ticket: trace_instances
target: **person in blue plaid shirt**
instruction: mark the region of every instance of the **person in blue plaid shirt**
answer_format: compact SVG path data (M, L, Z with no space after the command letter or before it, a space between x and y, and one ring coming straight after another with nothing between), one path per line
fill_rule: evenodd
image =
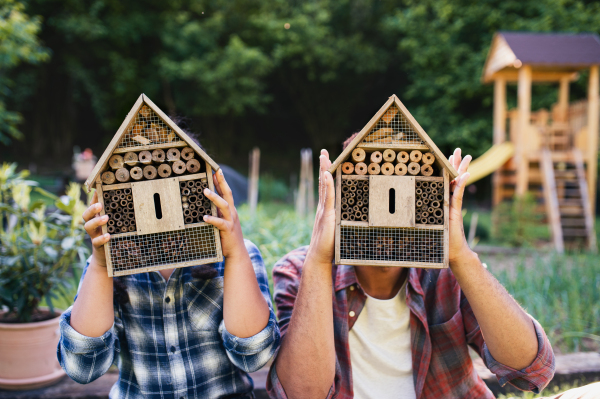
M60 324L61 337L57 350L59 362L71 379L83 384L91 382L103 375L113 363L117 364L120 374L118 382L111 389L109 398L253 398L253 383L248 373L262 368L279 348L280 333L271 303L266 270L260 252L254 244L244 239L231 192L222 172L218 171L213 177L218 194L207 189L204 194L219 208L219 217L205 216L205 221L217 227L220 231L225 261L217 264L175 269L111 278L107 276L103 245L110 240L109 234L102 234L101 226L107 223L108 216L99 216L101 207L95 194L91 205L84 214L85 227L92 240L93 253L85 268L75 302L62 316Z

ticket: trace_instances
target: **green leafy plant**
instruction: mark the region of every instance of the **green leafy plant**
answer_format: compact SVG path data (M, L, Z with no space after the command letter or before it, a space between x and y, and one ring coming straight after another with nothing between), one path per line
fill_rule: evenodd
M74 183L70 184L66 195L59 198L37 187L35 182L27 180L28 171L16 172L16 164L4 164L0 169L0 304L6 311L0 321L7 322L27 322L41 319L49 315L40 313L38 309L43 300L49 306L51 316L54 315L53 299L69 295L76 280L73 266L78 262L83 263L88 255L88 250L84 243L84 233L82 217L86 205L80 200L81 186ZM31 195L33 190L44 196L53 198L57 209L48 210L43 200L32 201Z
M528 193L526 195L509 202L505 202L497 206L494 211L493 218L494 223L493 238L498 241L517 247L526 246L532 247L538 241L543 239L547 240L549 236L547 225L541 223L543 215L537 210L537 203L532 194Z

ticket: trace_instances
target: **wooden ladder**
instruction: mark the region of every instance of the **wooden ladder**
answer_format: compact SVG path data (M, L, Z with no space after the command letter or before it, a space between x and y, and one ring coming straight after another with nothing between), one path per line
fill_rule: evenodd
M596 238L593 225L593 219L587 190L587 186L581 153L577 150L572 151L571 162L553 162L551 152L545 149L541 151L540 166L542 172L543 188L546 209L555 248L560 253L564 253L565 241L574 242L580 240L584 240L591 251L596 251Z

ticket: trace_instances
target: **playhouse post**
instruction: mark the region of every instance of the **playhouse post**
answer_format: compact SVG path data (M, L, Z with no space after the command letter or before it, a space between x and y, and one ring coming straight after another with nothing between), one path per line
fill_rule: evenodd
M531 115L531 95L532 71L530 65L524 65L519 69L518 76L518 107L519 111L517 141L516 145L517 177L516 192L517 196L522 196L528 191L528 182L529 162L525 147L528 140L527 135L529 132L529 127Z
M500 144L506 140L506 120L507 116L506 111L506 79L501 77L495 79L494 84L493 132L493 141L494 145ZM500 171L496 171L493 175L493 202L495 206L500 203L502 194L501 192Z
M566 122L568 117L569 99L569 92L570 76L565 76L560 78L559 90L558 97L558 101L560 113L560 122Z
M590 69L588 89L588 139L587 170L587 177L589 188L588 194L592 215L595 215L595 198L597 182L598 135L599 113L599 65L592 65Z

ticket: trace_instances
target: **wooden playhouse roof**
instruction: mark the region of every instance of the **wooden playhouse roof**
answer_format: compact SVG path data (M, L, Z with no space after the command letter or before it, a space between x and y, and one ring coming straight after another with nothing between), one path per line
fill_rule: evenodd
M597 34L585 33L576 34L566 33L539 33L517 32L501 32L495 34L484 66L483 79L486 83L493 80L493 75L501 70L515 71L522 65L530 65L534 68L546 72L574 72L587 67L600 64L600 40Z
M92 171L85 183L88 193L106 166L110 157L117 148L122 139L128 131L128 129L133 122L139 110L144 104L151 108L165 124L169 127L189 146L202 158L209 163L214 171L219 170L219 165L206 154L194 140L193 140L151 101L145 94L141 94L116 133ZM132 151L139 151L151 148L158 147L168 148L170 144L165 144L133 147L128 150Z
M347 146L341 154L337 158L331 166L329 170L333 175L336 170L350 155L354 149L370 132L384 114L394 103L410 125L425 144L434 154L439 163L448 171L452 179L457 177L458 173L439 149L394 93L388 100L364 127Z

